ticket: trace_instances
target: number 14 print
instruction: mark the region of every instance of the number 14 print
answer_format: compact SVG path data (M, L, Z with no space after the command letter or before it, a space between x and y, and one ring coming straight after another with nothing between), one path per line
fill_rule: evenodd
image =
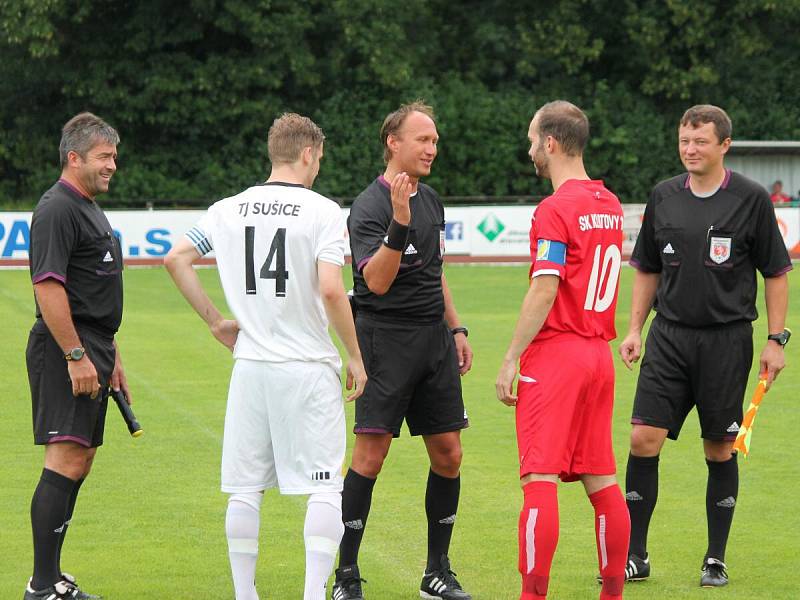
M286 235L286 228L278 228L272 240L267 258L261 268L259 274L260 279L275 279L275 297L286 297L286 281L290 276L286 268L286 257L285 253ZM245 226L245 261L246 295L253 295L257 294L254 260L255 226ZM274 260L275 268L271 268Z

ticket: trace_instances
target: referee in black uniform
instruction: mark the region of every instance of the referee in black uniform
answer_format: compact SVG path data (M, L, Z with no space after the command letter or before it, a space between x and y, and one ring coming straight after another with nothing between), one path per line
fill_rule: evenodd
M434 190L418 180L429 173L437 152L438 135L431 108L420 102L404 105L386 117L381 130L386 170L355 199L348 221L353 264L354 302L357 308L356 329L369 379L362 396L356 401L354 430L356 438L351 465L344 482L342 511L345 529L333 593L334 600L363 599L357 556L370 508L373 487L393 438L399 436L404 418L412 435L422 435L431 461L425 503L428 522L428 556L420 594L427 599L468 600L471 596L463 591L452 573L447 555L458 506L462 451L459 431L469 425L461 393L460 377L470 369L472 360L466 329L460 323L442 271L445 229L443 204Z
M679 126L679 155L688 172L658 184L652 192L630 263L636 268L629 331L619 350L628 369L641 355L641 331L652 307L657 312L648 335L633 407L631 445L626 477L626 498L632 522L627 580L642 580L651 574L646 542L648 527L657 499L659 454L666 437L676 440L690 408L697 406L708 472L706 507L708 523L708 545L702 566L701 585L709 588L728 583L724 554L738 492L738 467L732 447L742 421L744 395L753 358L752 323L757 317L755 302L757 293L756 270L764 276L769 337L760 357L760 372L766 373L769 386L784 367L784 347L790 334L783 328L788 305L788 273L792 266L777 224L769 195L762 186L724 167L723 160L731 142L732 123L722 108L702 104L685 111Z
M26 359L32 399L34 443L45 446L44 467L30 507L34 547L34 571L25 593L25 600L66 598L84 600L100 597L82 592L72 576L61 571L60 559L61 549L81 485L89 473L97 447L102 444L109 385L131 397L114 338L122 319L122 256L120 246L106 217L94 199L107 191L116 167L118 132L94 114L80 113L65 124L59 148L62 171L60 179L42 196L34 211L31 224L30 267L36 303L36 320L29 336Z

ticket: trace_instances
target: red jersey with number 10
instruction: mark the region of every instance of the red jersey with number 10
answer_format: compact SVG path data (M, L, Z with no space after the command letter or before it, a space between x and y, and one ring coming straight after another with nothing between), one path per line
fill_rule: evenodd
M543 275L557 275L561 279L555 301L535 341L552 337L562 332L570 332L586 337L601 337L608 341L616 337L615 314L622 257L623 213L619 199L598 180L572 180L567 181L552 195L543 200L535 210L530 234L532 265L530 271L531 278Z

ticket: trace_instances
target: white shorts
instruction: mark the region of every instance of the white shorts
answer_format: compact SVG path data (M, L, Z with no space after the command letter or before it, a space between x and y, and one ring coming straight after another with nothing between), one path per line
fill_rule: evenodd
M304 494L341 491L343 483L342 472L346 443L345 422L341 383L338 375L330 365L312 362L288 362L282 363L237 359L234 364L229 390L224 431L221 487L223 492L232 493L256 492L277 486L282 494Z

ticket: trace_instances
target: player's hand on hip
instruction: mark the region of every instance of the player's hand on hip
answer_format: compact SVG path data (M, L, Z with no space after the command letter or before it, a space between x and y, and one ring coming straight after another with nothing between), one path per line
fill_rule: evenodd
M233 320L222 319L210 325L210 329L215 338L232 352L236 343L238 337L239 329L237 321Z
M456 333L454 337L459 365L459 371L462 376L466 374L471 368L473 360L473 352L464 333Z
M88 395L93 399L97 398L99 392L100 386L96 369L94 365L86 353L80 360L67 362L69 376L72 383L72 390L73 396L84 395Z
M633 363L637 362L641 355L641 349L642 343L640 334L633 333L629 333L622 342L619 347L619 353L626 367L630 370L633 368Z
M393 210L393 219L402 225L409 225L411 217L409 204L412 185L409 177L405 172L401 172L394 177L391 183L391 199Z
M766 374L766 389L768 390L785 366L785 360L784 349L775 342L768 341L761 354L760 359L760 366L759 373Z
M517 374L517 367L516 362L504 361L501 367L496 380L496 394L499 401L509 406L515 406L518 398L513 393L513 384Z
M363 363L361 359L351 359L347 366L346 390L354 390L353 393L347 396L346 399L348 402L353 401L362 395L368 379Z

